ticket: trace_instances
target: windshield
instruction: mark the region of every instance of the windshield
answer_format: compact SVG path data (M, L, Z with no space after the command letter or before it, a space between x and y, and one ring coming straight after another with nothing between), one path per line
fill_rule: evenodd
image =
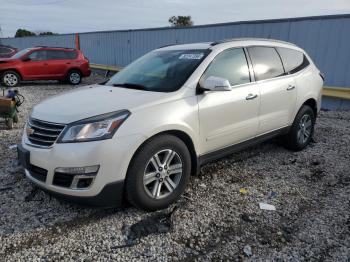
M149 53L143 56L112 77L105 85L150 91L163 92L170 92L178 90L186 81L198 66L208 54L211 50L200 50L177 50L155 51Z
M28 48L26 49L24 49L18 52L11 57L11 58L15 59L19 58L25 54L32 49Z

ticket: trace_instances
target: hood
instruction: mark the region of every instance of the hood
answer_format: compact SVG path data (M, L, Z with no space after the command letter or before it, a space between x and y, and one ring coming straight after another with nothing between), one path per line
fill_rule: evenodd
M153 92L115 87L100 85L92 85L76 89L72 91L57 95L45 100L34 107L32 112L31 117L41 120L49 122L66 124L94 116L121 110L126 109L132 112L138 108L146 106L153 103L159 103L163 97L169 96L169 93Z

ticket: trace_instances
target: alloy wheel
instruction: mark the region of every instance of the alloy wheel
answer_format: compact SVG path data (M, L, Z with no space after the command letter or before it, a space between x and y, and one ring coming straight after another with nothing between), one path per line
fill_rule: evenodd
M80 81L81 77L79 73L74 72L70 74L69 79L70 77L70 82L74 84L78 84Z
M181 159L179 155L174 150L170 149L165 149L160 151L153 155L146 166L144 173L143 180L143 184L146 191L149 196L154 199L160 199L169 196L178 186L180 182L182 176L183 170L183 164Z
M18 82L18 78L15 74L9 73L8 73L4 75L3 82L4 80L5 85L12 87L12 86L16 86Z
M298 126L297 138L299 143L302 144L306 143L309 138L310 138L312 131L312 121L311 117L307 114L305 114L301 119Z

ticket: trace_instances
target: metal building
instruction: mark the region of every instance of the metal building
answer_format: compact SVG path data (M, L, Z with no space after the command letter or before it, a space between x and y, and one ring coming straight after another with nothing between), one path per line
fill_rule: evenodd
M333 87L350 87L350 14L336 15L267 20L249 21L195 26L186 28L174 28L170 27L130 30L124 30L84 33L80 33L80 46L82 50L92 63L121 66L125 66L135 59L147 52L160 46L177 43L187 43L218 40L239 37L259 37L279 39L294 43L306 50L326 77L325 85ZM2 43L14 46L21 49L28 47L39 45L70 47L74 47L74 34L64 34L66 35L18 38L6 38L0 39ZM350 102L333 99L324 102L328 108L334 109L340 107L350 108Z

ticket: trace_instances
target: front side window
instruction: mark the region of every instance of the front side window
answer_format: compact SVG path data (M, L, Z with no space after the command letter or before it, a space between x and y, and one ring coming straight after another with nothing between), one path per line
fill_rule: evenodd
M286 73L292 74L297 72L301 70L309 65L309 62L306 57L302 52L295 50L287 48L284 48L278 47L276 48L281 57Z
M39 50L41 51L35 51L28 55L28 58L30 58L30 60L35 61L39 61L46 60L47 58L47 51L43 50Z
M217 55L208 67L201 79L201 83L211 76L220 77L228 80L231 86L243 84L250 82L250 76L246 58L243 48L236 48L232 49L226 50Z
M261 80L268 79L280 76L284 74L283 66L280 58L275 48L271 47L263 47L258 46L254 47L248 47L248 51L253 65L256 81Z
M147 91L166 92L170 92L178 90L186 81L208 54L211 50L157 50L159 51L154 51L147 54L135 61L111 78L106 84L106 85L124 88L139 89Z

